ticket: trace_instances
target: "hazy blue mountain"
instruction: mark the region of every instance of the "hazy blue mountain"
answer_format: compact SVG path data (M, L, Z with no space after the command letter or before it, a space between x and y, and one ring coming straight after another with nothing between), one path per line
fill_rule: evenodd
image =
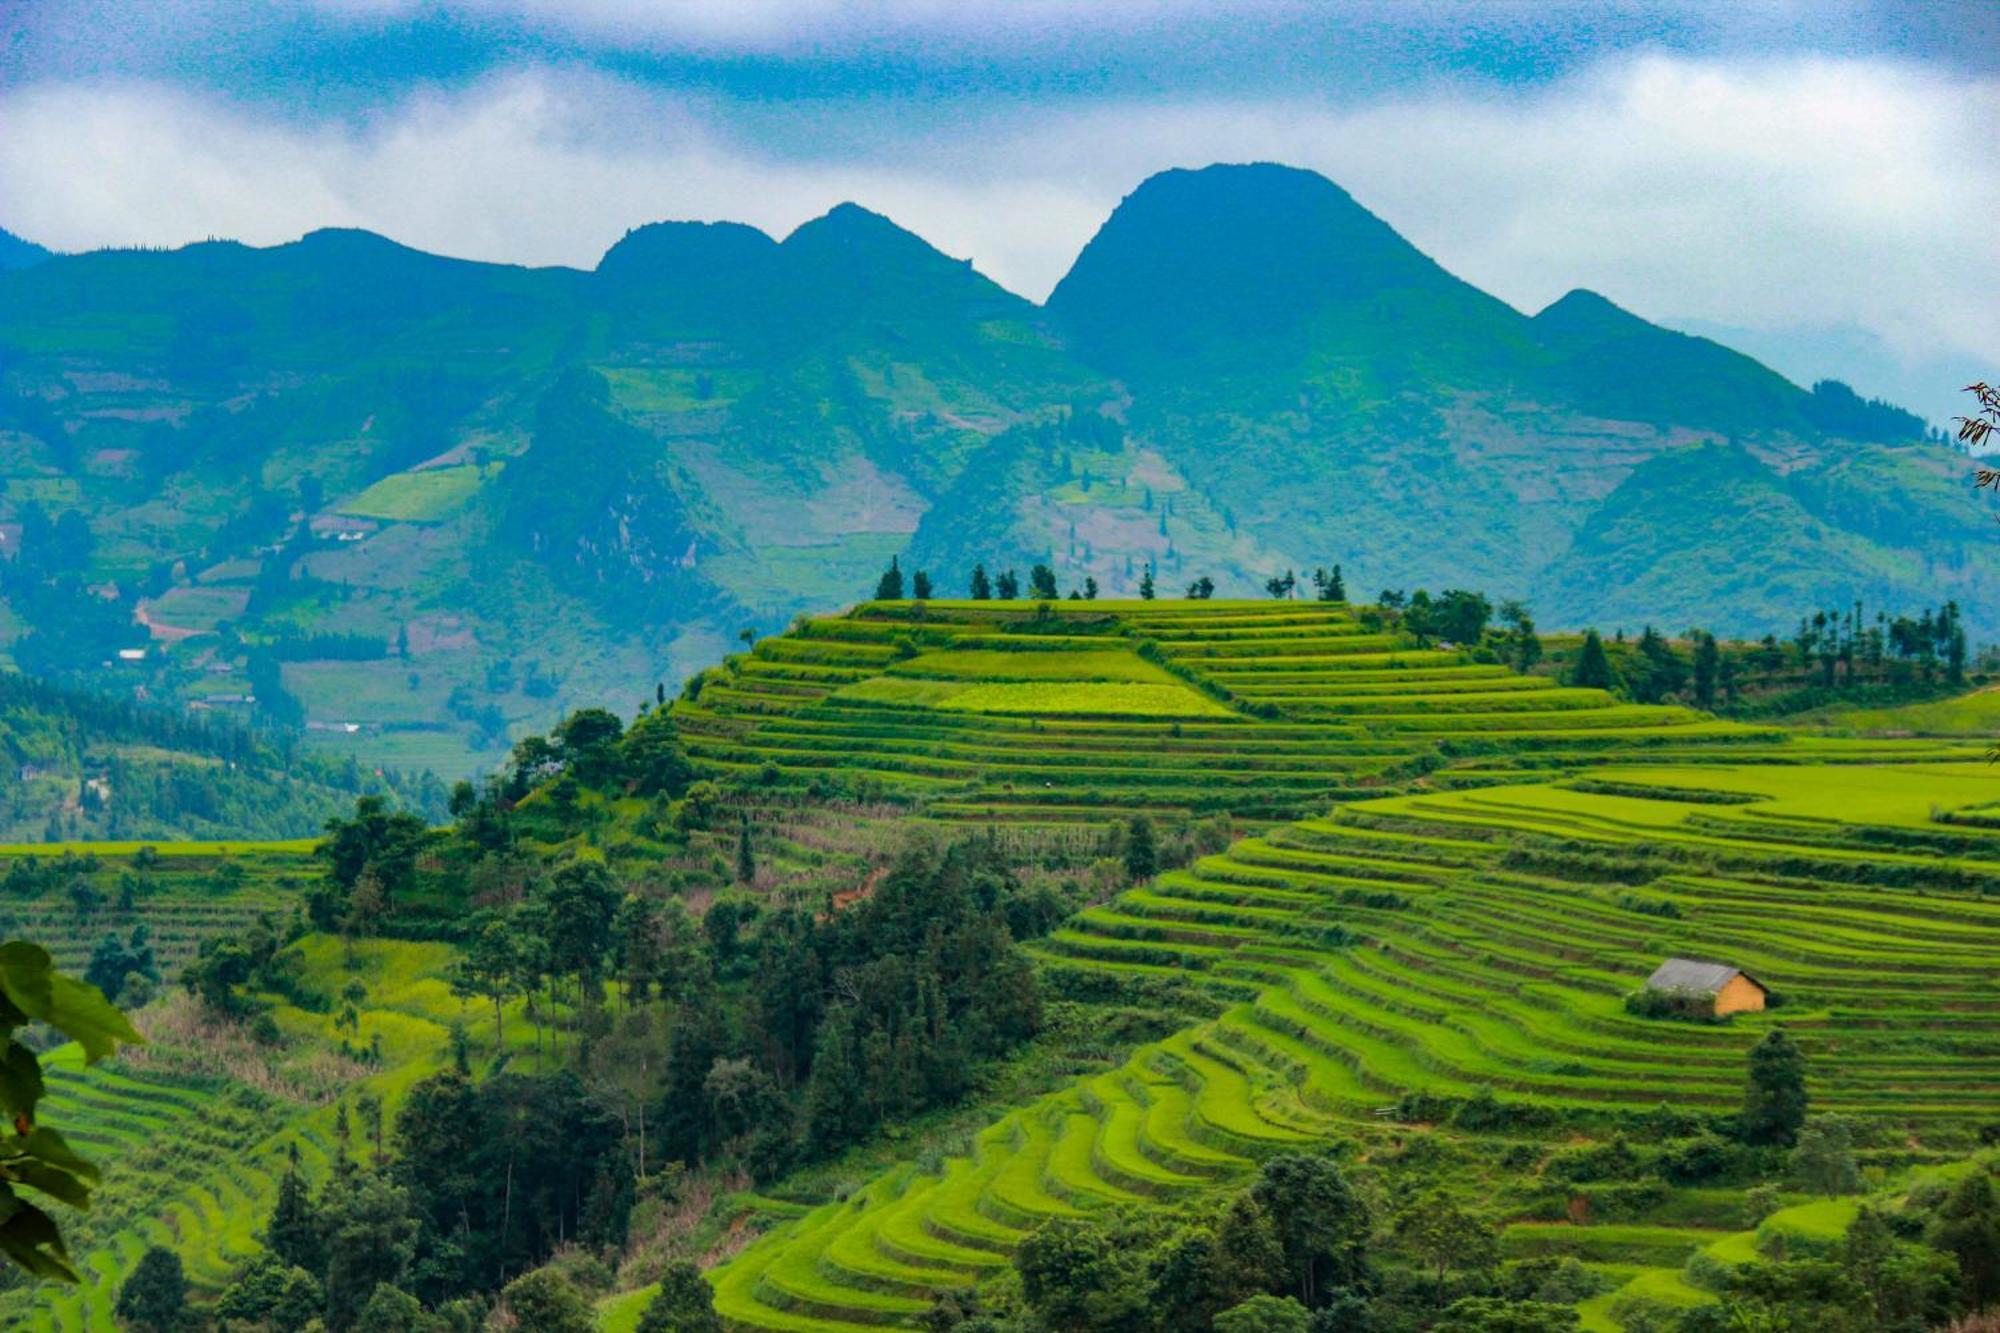
M26 268L42 262L52 256L51 252L39 245L0 229L0 272Z
M1873 333L1854 325L1806 326L1761 330L1690 318L1663 319L1667 326L1716 340L1750 354L1802 386L1830 378L1844 382L1865 398L1880 399L1908 407L1936 429L1945 430L1952 416L1963 414L1969 401L1962 388L1970 383L2000 377L1999 358L1986 362L1967 354L1905 356Z
M381 761L472 769L570 702L638 699L734 643L739 631L863 595L893 553L958 591L970 567L1052 563L1063 582L1129 594L1148 563L1168 590L1204 574L1245 593L1275 571L1341 561L1354 588L1467 586L1535 598L1543 624L1688 615L1743 631L1858 591L1908 607L1956 595L1985 632L1970 591L2000 575L1981 513L1916 418L1829 384L1810 392L1722 343L1667 330L1581 291L1530 317L1458 280L1325 178L1276 165L1166 172L1143 183L1111 216L1044 307L1022 299L880 215L846 204L778 239L741 224L654 223L631 231L590 272L445 260L361 231L329 230L262 250L231 243L58 257L0 276L0 508L43 553L13 565L0 637L13 657L109 686L258 699L257 708L319 724L314 743ZM107 667L139 613L172 645L145 667ZM1760 584L1780 530L1797 558Z

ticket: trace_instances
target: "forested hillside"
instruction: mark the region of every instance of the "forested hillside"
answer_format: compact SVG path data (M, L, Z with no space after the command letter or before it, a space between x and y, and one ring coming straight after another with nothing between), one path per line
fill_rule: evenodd
M365 792L393 792L401 802L432 817L444 816L444 787L434 779L364 771L352 761L299 752L297 741L248 729L236 722L59 687L15 673L0 673L0 843L79 841L246 840L310 837Z
M1907 414L1825 382L1805 390L1718 344L1669 332L1581 291L1530 317L1454 278L1323 177L1269 165L1170 172L1146 182L1110 218L1044 307L1016 297L877 214L846 204L777 241L747 226L667 223L638 227L588 272L472 263L421 253L360 231L323 231L265 250L228 243L51 257L0 274L0 549L7 557L0 642L28 670L305 723L311 747L373 765L456 774L492 768L519 736L586 702L634 703L756 629L857 595L892 553L935 571L1047 563L1063 582L1130 596L1150 570L1171 588L1208 576L1225 594L1250 592L1281 571L1340 561L1361 587L1470 586L1532 599L1548 625L1703 622L1722 632L1762 629L1780 605L1960 599L1975 637L1994 632L1965 591L1998 572L1957 456Z

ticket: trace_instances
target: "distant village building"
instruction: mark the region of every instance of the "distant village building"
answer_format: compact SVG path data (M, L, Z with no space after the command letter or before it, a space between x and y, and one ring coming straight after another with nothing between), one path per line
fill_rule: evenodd
M1670 957L1646 981L1646 990L1668 995L1707 998L1717 1016L1741 1012L1758 1012L1766 1008L1769 989L1746 972L1726 964Z

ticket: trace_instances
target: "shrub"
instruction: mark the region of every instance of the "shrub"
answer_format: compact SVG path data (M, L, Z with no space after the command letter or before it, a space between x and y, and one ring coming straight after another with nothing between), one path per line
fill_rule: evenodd
M1718 1025L1728 1020L1715 1014L1713 995L1705 992L1682 989L1664 990L1646 987L1625 996L1624 1005L1627 1012L1642 1018Z
M1710 1131L1697 1136L1671 1144L1660 1154L1658 1161L1659 1172L1668 1181L1677 1185L1696 1185L1725 1178L1740 1166L1741 1156L1738 1146Z

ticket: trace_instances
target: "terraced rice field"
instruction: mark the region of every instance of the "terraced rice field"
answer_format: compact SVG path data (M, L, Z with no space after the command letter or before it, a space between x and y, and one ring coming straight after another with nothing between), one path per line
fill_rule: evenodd
M1071 822L1139 810L1170 814L1225 810L1240 817L1286 819L1413 786L1528 780L1582 764L1781 759L1841 762L1898 756L1974 756L1951 742L1818 741L1808 757L1782 728L1726 723L1683 707L1625 705L1602 691L1568 688L1447 647L1420 648L1398 633L1371 632L1346 605L1290 602L1060 603L931 602L916 622L908 604L867 604L846 615L809 621L708 673L698 698L675 709L693 757L717 775L774 766L790 782L860 778L919 801L936 817Z
M162 1244L180 1252L192 1284L212 1291L259 1248L255 1233L265 1222L294 1148L307 1177L318 1180L330 1167L335 1149L335 1108L328 1098L298 1099L256 1089L222 1066L201 1074L155 1072L119 1059L85 1070L74 1047L64 1046L44 1058L52 1087L43 1115L106 1168L91 1212L65 1216L66 1235L85 1282L75 1290L50 1283L0 1294L0 1327L48 1333L90 1333L115 1326L110 1309L125 1275L149 1245ZM462 1009L442 976L452 954L448 945L365 940L354 974L344 967L338 940L314 935L305 941L307 983L331 994L357 976L370 992L359 1017L359 1045L381 1036L384 1056L381 1066L352 1065L346 1092L380 1095L391 1118L408 1088L447 1060L449 1024ZM302 1054L339 1044L332 1017L279 1004L273 1014ZM534 1060L526 1020L510 1010L508 1038L519 1059ZM490 1049L491 1028L469 1034L475 1050Z
M1575 1127L1607 1131L1667 1101L1683 1111L1725 1113L1740 1103L1747 1047L1781 1019L1807 1052L1814 1108L1860 1115L1903 1129L1913 1143L1960 1144L2000 1097L2000 834L1932 823L1931 810L2000 798L2000 774L1980 763L1885 767L1610 767L1582 782L1425 793L1364 802L1270 830L1086 913L1036 947L1045 967L1097 979L1168 978L1210 992L1220 1016L1139 1051L1125 1064L1000 1118L934 1173L904 1167L773 1231L715 1274L719 1306L736 1327L826 1333L910 1322L936 1290L970 1284L998 1269L1027 1230L1046 1218L1192 1191L1243 1176L1260 1156L1487 1094L1547 1108ZM1727 958L1786 996L1784 1008L1713 1027L1635 1018L1621 1004L1663 956ZM1686 1228L1535 1226L1508 1235L1511 1253L1558 1248L1634 1284L1672 1287L1682 1258L1720 1236Z

